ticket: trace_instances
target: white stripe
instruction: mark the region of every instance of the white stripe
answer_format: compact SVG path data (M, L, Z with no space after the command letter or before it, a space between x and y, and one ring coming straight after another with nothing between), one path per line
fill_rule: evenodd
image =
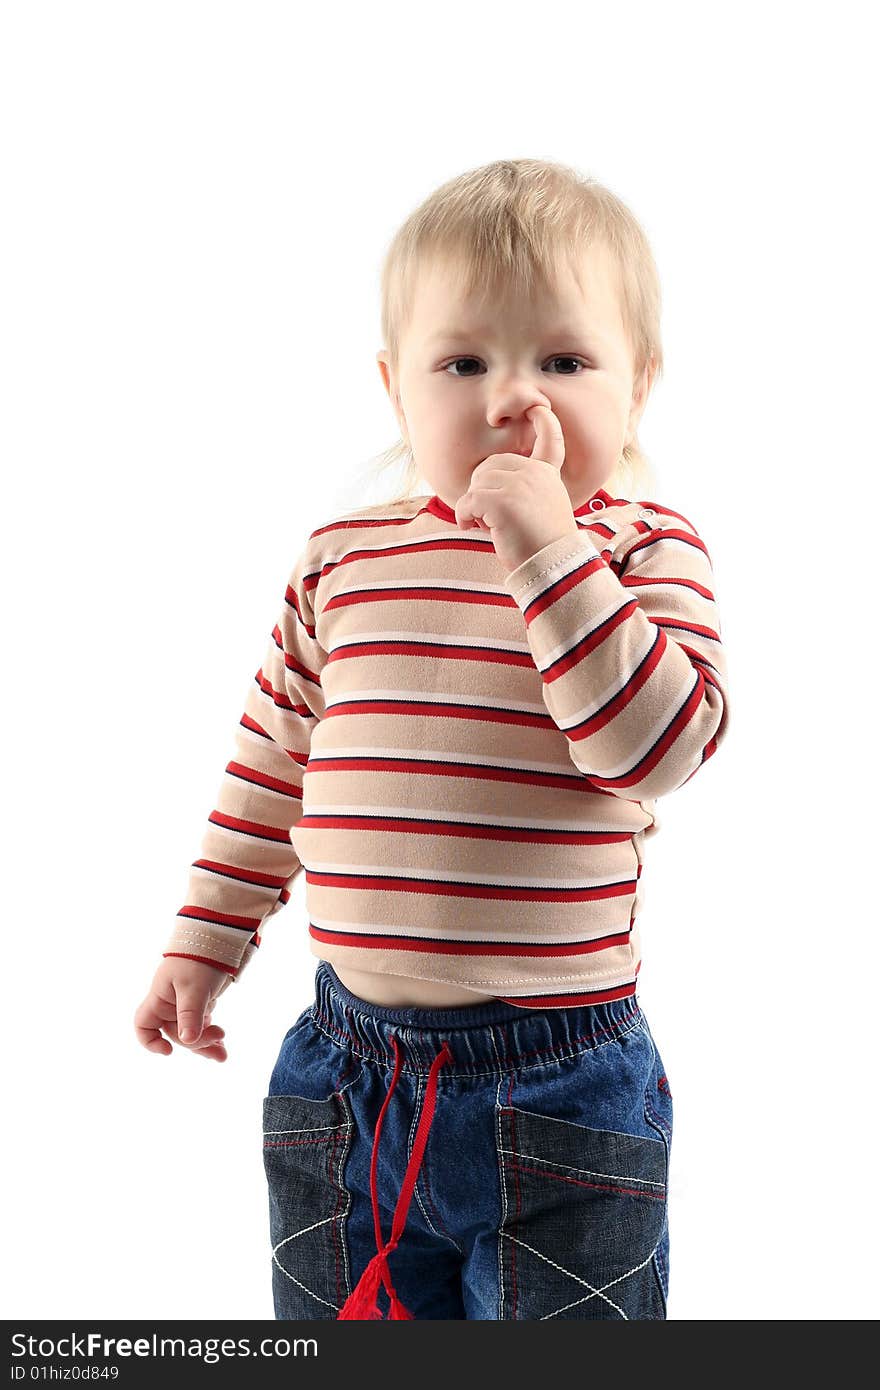
M418 589L427 588L436 588L460 590L461 592L497 595L509 598L508 592L503 586L438 576L432 577L420 574L417 579L395 578L382 582L353 584L350 589L341 589L334 592L334 599L346 594L354 595L374 591Z
M410 879L415 876L425 883L439 883L448 882L466 886L526 887L543 887L563 890L600 887L619 883L628 876L620 873L574 878L556 878L544 876L486 875L432 869L429 873L422 866L415 866L410 870L390 868L380 864L348 864L335 861L303 861L303 866L306 870L317 873L364 875L376 875L386 878ZM635 863L630 878L635 879Z
M457 706L467 710L476 706L501 710L517 710L527 713L547 713L543 701L526 701L492 698L485 692L466 699L452 692L448 695L438 694L436 687L426 690L417 688L392 688L375 685L359 690L347 690L344 695L326 706L328 712L337 706L360 700L374 701L381 700L398 700L431 704Z
M446 632L434 632L416 629L378 629L374 631L360 628L350 641L340 641L333 647L333 651L343 650L347 647L375 642L410 641L414 643L461 647L470 650L489 649L525 653L530 651L529 643L508 639L494 638L488 634L471 639Z
M391 805L376 803L361 805L341 802L327 805L310 802L303 815L346 815L371 817L413 817L445 822L508 827L526 831L539 830L618 832L630 837L633 829L612 820L604 822L592 817L586 820L530 818L527 823L515 817L440 810L436 807L421 807L410 804ZM607 794L594 793L607 809L609 802Z
M324 753L320 750L310 752L310 765L319 767L323 760L366 758L386 758L395 761L453 762L457 764L509 768L525 772L572 772L571 760L567 758L552 762L543 762L496 758L474 753L467 753L454 749L408 749L397 746L389 748L370 746L347 746L343 748L330 748Z
M340 549L333 555L328 555L324 562L338 563L355 551L378 555L398 549L401 544L412 545L419 547L425 546L436 540L452 541L470 545L476 540L494 559L495 553L491 539L444 529L427 534L421 533L416 536L397 536L384 542L370 543L359 538L365 534L368 528L363 528L359 531L351 531L346 534L344 542Z
M419 939L440 937L443 942L454 941L476 945L498 945L500 935L512 945L513 950L519 945L562 945L586 942L629 931L629 918L620 926L612 926L591 937L578 928L575 935L570 927L567 932L550 928L522 930L506 925L488 937L472 931L458 931L444 920L441 930L424 926L403 924L348 922L316 917L310 914L310 920L315 927L328 932L361 935L375 934L407 937ZM633 982L630 971L619 977L601 981L601 988L616 988L620 984ZM532 985L526 984L523 992L532 992Z

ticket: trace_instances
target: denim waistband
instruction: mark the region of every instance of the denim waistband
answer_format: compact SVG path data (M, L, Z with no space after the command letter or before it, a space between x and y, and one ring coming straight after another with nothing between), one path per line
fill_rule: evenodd
M394 1068L396 1058L392 1038L396 1039L405 1073L427 1073L445 1040L454 1060L442 1070L442 1076L505 1074L514 1066L538 1065L552 1056L561 1060L598 1047L644 1024L643 1014L635 995L593 1005L546 1009L523 1009L500 1000L459 1008L388 1008L370 1003L349 992L328 962L319 960L315 978L316 1000L308 1012L327 1037L380 1067Z

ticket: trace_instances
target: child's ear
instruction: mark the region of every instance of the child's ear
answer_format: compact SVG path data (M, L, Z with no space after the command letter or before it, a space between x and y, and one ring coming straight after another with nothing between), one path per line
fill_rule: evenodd
M377 352L377 361L384 386L393 402L393 392L391 380L389 358L388 352L384 349Z
M377 361L383 383L391 401L404 440L409 443L405 417L398 390L391 371L388 351L383 349L377 352Z
M639 377L634 381L632 399L630 410L626 443L630 444L634 437L639 423L646 407L656 372L656 361L652 355Z

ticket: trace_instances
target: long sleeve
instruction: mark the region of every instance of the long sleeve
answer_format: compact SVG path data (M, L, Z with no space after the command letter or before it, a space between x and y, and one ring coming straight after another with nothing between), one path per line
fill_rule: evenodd
M548 544L507 576L504 584L522 611L531 655L542 678L544 703L558 728L566 735L572 763L595 785L621 798L649 801L681 787L716 750L728 726L727 663L722 645L710 557L694 527L682 517L671 516L651 527L642 522L608 560L585 529Z
M264 920L280 910L289 899L291 886L302 867L291 842L290 831L302 814L302 788L313 729L325 710L320 674L327 657L316 638L312 596L318 573L308 573L308 545L299 557L290 576L280 614L247 697L236 736L236 749L228 764L202 840L199 857L192 863L186 897L164 955L182 956L220 966L235 978L256 952Z

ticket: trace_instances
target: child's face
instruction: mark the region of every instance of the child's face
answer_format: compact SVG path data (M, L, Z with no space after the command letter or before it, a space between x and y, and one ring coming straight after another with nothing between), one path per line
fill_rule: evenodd
M575 510L609 479L625 446L633 439L653 381L653 364L634 381L631 350L621 318L614 281L605 250L595 246L587 256L584 271L586 299L567 269L561 269L558 290L530 305L509 299L486 304L481 311L461 297L448 273L439 263L420 275L412 316L401 343L399 375L392 378L387 351L378 352L379 370L420 473L452 508L468 488L473 469L490 454L512 452L530 454L536 437L526 412L537 403L549 405L561 423L566 448L561 476Z

